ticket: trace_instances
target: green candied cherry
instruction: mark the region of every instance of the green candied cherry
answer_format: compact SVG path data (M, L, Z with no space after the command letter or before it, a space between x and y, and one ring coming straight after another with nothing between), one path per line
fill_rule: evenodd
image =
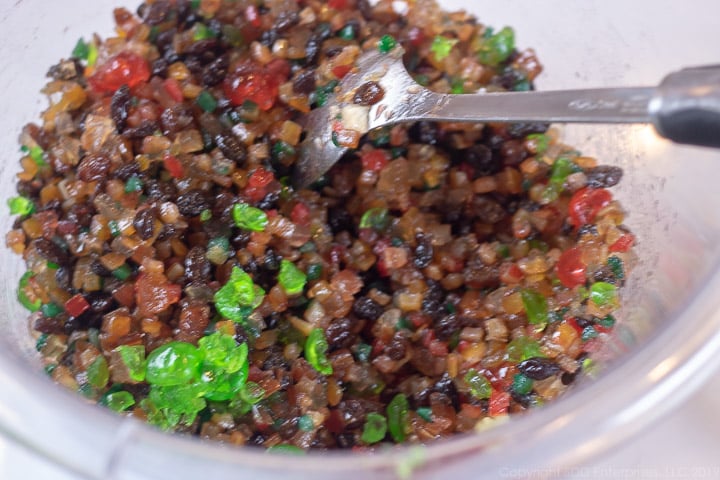
M538 133L535 133L527 135L526 139L534 141L536 144L536 153L541 155L546 152L549 145L549 138L546 134Z
M212 401L225 401L234 399L245 386L248 376L249 369L248 354L248 347L245 343L237 344L233 336L220 332L216 332L200 339L197 346L204 358L199 381L206 387L205 398Z
M88 43L85 42L83 38L79 38L71 54L72 57L78 59L83 60L87 60L90 50Z
M126 368L131 379L137 382L141 382L145 380L146 373L145 348L143 345L123 345L116 348L114 351L118 353L122 361Z
M290 455L305 455L306 451L301 448L294 445L288 444L279 444L269 447L267 450L268 453Z
M521 298L529 323L535 325L542 325L547 323L548 319L548 310L547 299L542 294L530 289L523 289L521 292Z
M244 322L253 309L261 304L265 292L260 287L254 284L252 278L240 268L236 266L232 270L230 278L227 283L216 292L214 296L214 300L216 308L223 317L238 323Z
M513 29L509 27L505 27L498 32L490 35L481 42L480 47L477 53L478 59L483 65L496 66L509 58L515 46L515 37Z
M206 407L206 402L203 397L207 392L205 386L199 383L164 386L152 384L148 397L141 403L141 407L146 411L150 422L164 429L171 429L179 424L188 425L193 423L198 413Z
M141 192L143 187L143 183L141 178L136 175L132 175L126 182L124 190L125 190L125 193Z
M596 305L600 307L616 303L617 297L617 290L615 286L606 282L596 282L590 287L589 298Z
M393 439L397 444L405 441L408 424L409 403L405 394L397 394L390 402L387 407L388 429Z
M607 259L607 264L610 268L615 278L619 280L623 280L625 276L624 268L624 264L622 260L618 257L613 255Z
M86 372L88 381L90 385L98 389L104 388L107 384L109 380L109 370L107 362L103 355L99 354L96 358L88 367Z
M506 353L509 361L514 362L520 362L535 357L546 357L541 351L540 344L531 338L523 336L514 339L509 342L506 349Z
M382 441L386 435L388 426L386 418L382 415L376 412L372 412L367 415L362 434L360 439L367 444L373 444Z
M306 274L296 266L293 262L283 259L281 263L278 279L280 285L288 295L295 295L303 292L307 279Z
M153 385L160 386L173 386L182 385L198 378L200 373L200 368L202 360L202 354L196 347L189 343L175 341L163 345L151 352L147 359L146 376L147 382Z
M11 215L19 215L23 216L31 214L35 211L35 206L33 202L29 199L23 196L18 196L10 198L7 202L10 210Z
M299 417L298 420L298 428L303 431L308 432L314 430L314 423L311 416L306 414Z
M45 159L45 152L40 146L36 145L29 149L29 154L31 158L37 166L42 167L49 165Z
M17 297L19 302L27 309L32 312L36 312L42 307L42 303L41 299L37 298L35 300L31 300L27 294L26 289L29 285L31 279L34 275L33 271L28 271L20 278L17 293Z
M358 227L362 229L367 228L371 228L378 231L383 231L389 226L391 219L387 208L374 207L367 210L362 216Z
M488 379L474 369L471 369L465 374L464 379L469 388L471 395L476 398L481 399L485 399L490 398L492 391L492 387Z
M438 61L445 59L450 53L453 47L457 44L459 40L457 39L447 37L440 35L435 36L431 45L431 51L435 56Z
M304 350L306 359L314 369L325 375L329 375L333 373L333 369L326 355L328 348L328 344L323 329L319 328L314 328L308 336L306 341Z
M262 210L245 203L238 203L233 206L232 213L233 219L236 225L242 229L260 232L265 230L268 223L268 218L266 213Z
M128 391L118 391L116 392L110 392L103 396L100 401L100 404L105 406L117 412L123 412L135 405L135 399Z
M323 270L322 264L318 263L315 263L308 266L306 278L311 281L319 279L322 276Z
M216 332L201 338L198 342L198 348L204 355L205 362L218 367L222 367L225 372L232 373L241 370L248 362L248 346L244 343L238 345L233 336L220 332Z
M522 374L517 374L513 376L512 390L518 394L523 395L529 394L533 388L533 380L526 376Z
M217 99L207 90L203 90L197 97L196 102L200 108L206 112L211 113L217 109L218 103Z
M378 42L377 49L382 53L389 53L397 44L397 40L391 35L387 34L382 36Z
M543 199L545 203L556 201L563 189L564 182L570 174L581 171L579 167L567 157L563 156L557 158L553 164L549 182L542 194Z
M419 407L416 412L422 419L428 422L432 422L432 409L429 407Z
M206 362L203 366L200 380L206 387L206 392L204 396L207 400L216 401L226 401L231 400L237 396L243 389L247 381L249 370L249 363L245 362L243 366L238 370L231 373L218 366L210 364Z

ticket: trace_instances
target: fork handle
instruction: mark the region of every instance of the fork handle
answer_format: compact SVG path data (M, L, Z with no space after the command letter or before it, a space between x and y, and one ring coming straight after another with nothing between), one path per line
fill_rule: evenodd
M658 87L640 87L531 92L511 92L455 95L449 94L428 98L424 106L417 104L417 119L430 119L450 121L520 122L583 123L652 123L660 135L678 143L715 147L720 147L720 66L708 66L680 70L667 76Z
M684 69L666 76L658 88L656 95L648 106L654 126L660 135L679 143L720 148L720 65Z

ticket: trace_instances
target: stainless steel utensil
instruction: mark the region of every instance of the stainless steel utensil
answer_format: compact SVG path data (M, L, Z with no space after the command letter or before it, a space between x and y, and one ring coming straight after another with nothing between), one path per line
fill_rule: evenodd
M703 146L720 147L720 65L684 69L667 75L657 87L632 87L532 92L502 92L467 94L442 94L433 92L417 84L404 67L402 48L396 47L392 52L384 53L374 50L362 54L355 69L344 77L334 95L326 105L309 113L304 120L305 139L301 146L299 159L293 174L293 183L296 188L306 187L318 179L335 164L348 149L337 145L333 138L333 125L339 122L344 128L364 134L373 129L393 124L423 120L474 122L532 122L536 121L564 123L652 123L660 135L676 142ZM357 105L353 99L355 92L367 82L378 82L384 93L382 99L371 106Z

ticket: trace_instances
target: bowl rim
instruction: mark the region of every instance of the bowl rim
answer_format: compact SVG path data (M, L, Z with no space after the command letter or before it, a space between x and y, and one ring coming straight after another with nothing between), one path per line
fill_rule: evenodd
M373 471L381 477L392 477L414 470L422 476L441 469L472 465L475 472L501 473L514 465L523 465L522 469L570 468L612 448L668 412L702 384L720 363L716 354L720 349L720 310L711 310L713 291L720 291L720 268L710 274L706 288L692 297L675 318L646 340L642 346L622 356L622 369L607 368L596 380L578 386L571 392L530 414L514 417L495 428L468 435L460 435L424 446L402 445L374 454L338 451L309 453L305 456L279 456L248 448L223 446L193 437L167 434L134 419L118 415L81 399L78 395L60 388L34 368L18 360L11 352L0 350L0 382L4 387L0 396L0 433L23 445L64 468L90 478L155 478L165 458L183 458L182 468L173 475L179 479L196 477L185 472L204 471L218 478L225 478L239 471L254 472L268 478L279 478L289 471L300 477L327 478ZM58 419L62 425L39 430L11 413L13 403L38 414L33 417ZM67 443L67 432L77 415L86 419L80 430L70 430L79 437ZM72 447L83 443L93 445L95 461L87 462L87 451L71 452ZM540 444L553 445L553 451L540 454L531 447ZM622 383L623 389L607 388ZM689 328L693 334L685 337Z

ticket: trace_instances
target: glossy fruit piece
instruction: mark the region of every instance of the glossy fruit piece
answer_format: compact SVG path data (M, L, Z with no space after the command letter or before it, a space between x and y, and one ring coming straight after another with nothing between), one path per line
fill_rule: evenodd
M390 402L387 407L388 425L388 429L393 439L396 443L400 443L404 441L406 437L406 433L408 425L409 402L405 394L397 394Z
M328 343L324 331L320 328L314 328L311 332L306 341L305 346L305 358L315 370L325 375L329 375L333 373L333 369L326 355L328 348Z
M223 86L226 97L236 106L240 106L247 101L254 102L261 110L266 111L272 108L278 96L280 83L282 79L277 75L265 68L253 62L246 62L241 64L232 72L226 77Z
M199 376L200 365L203 357L196 347L191 344L183 342L170 342L154 350L148 357L147 361L146 378L149 383L160 386L169 386L185 384Z
M604 189L583 188L575 193L572 197L569 206L570 222L577 227L593 222L598 212L612 201L612 195L608 190Z
M151 316L156 315L165 311L173 304L177 303L180 299L182 291L180 285L169 283L167 279L164 275L156 273L148 274L144 273L139 276L135 285L135 289L136 301L139 307L141 316Z
M150 80L151 73L148 62L144 57L132 52L121 52L97 68L96 72L92 76L88 78L88 83L93 90L99 93L113 93L125 84L132 88Z
M629 233L623 235L617 240L609 247L609 252L628 252L635 242L635 236Z
M558 278L563 285L568 288L572 288L584 284L586 280L585 274L586 272L586 266L582 260L582 253L579 248L574 247L563 252L558 261L556 267L556 271Z

